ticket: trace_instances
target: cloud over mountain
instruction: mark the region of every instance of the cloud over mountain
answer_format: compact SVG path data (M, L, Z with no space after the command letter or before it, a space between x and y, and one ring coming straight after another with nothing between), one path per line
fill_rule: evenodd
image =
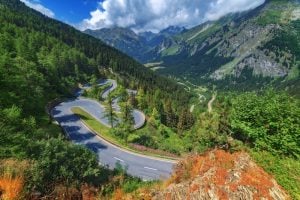
M175 26L180 26L191 27L209 20L215 20L231 12L240 12L254 8L262 4L266 0L209 0L211 1L203 0L158 0L106 0L103 2L99 2L98 8L90 13L91 17L82 21L78 27L83 30L86 29L96 29L115 26L131 28L137 31L152 31L156 32L172 25Z

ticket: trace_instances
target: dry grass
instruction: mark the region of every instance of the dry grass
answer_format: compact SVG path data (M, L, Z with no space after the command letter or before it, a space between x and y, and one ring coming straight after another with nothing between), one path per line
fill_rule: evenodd
M1 199L8 200L12 200L19 199L21 195L21 193L23 189L24 181L23 177L13 177L12 175L8 174L1 176L0 179L0 190L1 190L3 194L2 193Z
M24 173L27 168L28 168L29 164L30 163L26 161L8 160L2 160L0 163L0 190L2 193L0 197L2 197L0 199L9 200L11 200L20 199L21 197L24 185Z

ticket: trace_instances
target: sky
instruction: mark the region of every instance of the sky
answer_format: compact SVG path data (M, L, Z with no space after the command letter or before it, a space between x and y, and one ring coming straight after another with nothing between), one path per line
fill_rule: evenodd
M48 16L59 20L69 24L80 30L91 29L98 29L117 26L119 27L130 28L135 31L138 32L148 31L157 32L170 26L182 26L189 28L198 25L207 21L216 20L225 15L234 12L240 12L252 9L262 4L266 0L20 0L28 6L43 13Z

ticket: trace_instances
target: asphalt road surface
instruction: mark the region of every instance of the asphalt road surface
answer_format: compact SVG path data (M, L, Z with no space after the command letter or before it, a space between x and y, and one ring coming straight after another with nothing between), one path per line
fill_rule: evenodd
M131 152L120 148L114 145L109 143L98 136L86 127L82 122L79 117L74 114L70 109L74 107L79 107L83 109L104 125L109 126L109 121L104 117L104 106L96 101L78 96L77 98L66 101L53 108L51 113L55 120L58 122L65 132L73 142L80 145L84 145L98 155L100 165L106 165L113 170L117 162L127 169L128 174L139 177L146 181L151 180L164 179L169 177L176 162L142 155ZM138 128L144 124L145 120L144 114L140 111L134 109L133 114L135 121L135 127ZM112 86L103 93L105 99L109 93L117 87L117 83L112 80L107 80L100 83L102 85L108 82L112 82ZM76 93L80 95L81 90Z

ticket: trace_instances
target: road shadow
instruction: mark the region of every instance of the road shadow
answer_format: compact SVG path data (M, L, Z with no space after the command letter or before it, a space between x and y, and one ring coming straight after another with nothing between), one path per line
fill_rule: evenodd
M70 133L77 132L82 128L78 126L74 126L64 125L62 126L67 133Z
M85 144L86 147L96 153L97 153L102 150L105 149L107 149L107 146L104 145L99 143L93 142L95 143L89 143Z
M81 114L78 113L74 115L76 115L76 116L83 120L87 120L89 119L85 116Z
M55 117L56 120L61 123L72 122L80 121L79 120L78 116L74 115L76 114L70 114L68 115L64 115L59 117Z
M51 115L53 116L57 115L61 113L61 111L56 108L54 108L53 110L52 108Z

